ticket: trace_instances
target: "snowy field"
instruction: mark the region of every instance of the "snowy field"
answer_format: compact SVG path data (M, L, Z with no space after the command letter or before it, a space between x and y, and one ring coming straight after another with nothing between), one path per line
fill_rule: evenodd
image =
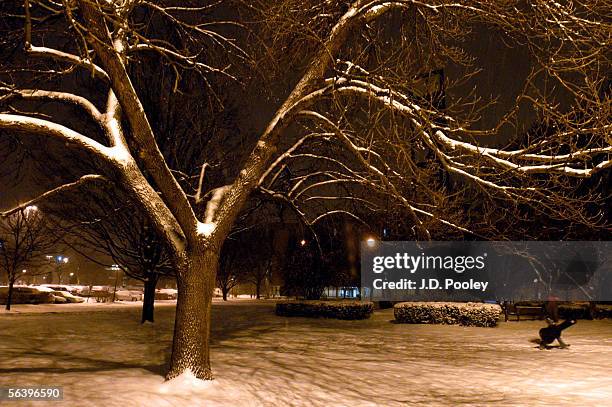
M612 321L580 321L565 332L564 337L571 346L568 350L555 349L540 351L529 340L536 337L542 321L507 322L496 328L471 328L451 326L404 325L392 323L392 310L377 311L371 319L364 322L275 317L272 302L239 301L214 302L212 353L213 369L217 378L214 382L198 382L184 376L165 384L161 375L170 351L173 320L173 303L157 306L156 324L140 326L138 304L102 304L55 306L15 306L16 312L0 314L0 386L64 386L64 403L19 402L11 405L130 406L378 406L432 405L533 406L609 406L612 399Z

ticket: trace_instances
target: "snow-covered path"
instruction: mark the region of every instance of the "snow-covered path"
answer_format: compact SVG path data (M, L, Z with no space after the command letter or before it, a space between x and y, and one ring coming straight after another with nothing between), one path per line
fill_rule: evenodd
M164 385L161 375L171 342L173 308L167 305L158 308L156 324L139 326L139 308L133 306L89 309L83 307L79 312L0 314L0 386L53 385L64 386L65 402L52 405L97 406L373 406L432 405L609 406L612 399L612 321L582 321L565 332L564 337L572 346L567 350L540 351L528 340L535 337L542 321L508 322L494 328L392 324L392 310L377 311L371 320L353 321L275 317L271 302L233 301L225 304L214 302L212 359L217 381L196 384L186 376Z

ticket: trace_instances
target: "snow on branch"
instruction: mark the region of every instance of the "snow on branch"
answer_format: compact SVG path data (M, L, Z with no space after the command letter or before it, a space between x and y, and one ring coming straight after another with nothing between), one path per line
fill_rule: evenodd
M111 86L120 105L122 113L131 130L130 135L132 144L140 151L140 157L145 170L151 177L161 192L161 198L170 210L188 240L196 235L197 219L186 194L172 173L155 139L155 134L139 97L127 71L127 57L123 51L127 45L125 37L113 38L106 23L107 16L101 8L85 0L81 0L77 2L82 12L83 17L88 27L87 41L97 54L110 79Z
M361 148L356 145L346 136L342 130L326 117L316 112L305 111L300 114L313 117L334 132L338 138L345 146L369 172L373 173L391 192L393 196L400 200L400 201L409 212L416 226L423 235L429 239L430 235L429 231L423 226L422 222L415 213L415 208L399 191L393 182L377 167L367 158L362 154L368 152L372 149Z
M150 51L155 52L166 58L171 63L178 63L182 68L193 69L202 73L215 73L222 74L232 79L237 81L238 79L229 73L227 70L229 66L220 69L198 61L198 56L196 55L191 56L182 54L167 47L157 45L143 37L142 40L146 42L128 47L130 52L145 51Z
M20 132L43 135L51 137L63 142L68 146L72 145L94 154L105 161L119 162L125 159L125 153L122 147L108 147L65 126L43 119L26 116L0 113L0 128Z
M428 9L436 13L443 9L449 8L460 9L481 13L486 12L482 9L465 3L448 3L432 4L416 0L400 0L392 1L379 0L369 2L359 8L358 15L362 16L367 21L371 21L379 17L385 13L393 9L408 8L411 6L415 6Z
M204 163L201 167L200 173L198 179L198 185L197 190L195 195L195 199L196 203L200 202L202 198L203 184L206 173L206 169L209 165L208 163Z
M391 89L385 89L368 82L352 79L340 78L328 80L334 82L333 92L342 93L359 94L374 100L378 100L382 105L406 115L411 121L434 152L440 152L437 142L443 147L451 151L459 150L471 157L488 159L491 163L499 168L523 174L561 174L573 177L589 177L606 168L612 167L612 159L609 158L585 168L585 159L600 154L608 154L612 153L612 147L588 148L578 149L572 153L560 155L551 155L525 152L533 150L534 145L527 149L508 151L501 149L483 147L449 137L428 113L407 96ZM458 170L457 166L464 166L457 158L445 155L455 172L466 175L466 171ZM507 160L511 158L533 161L548 162L547 164L534 165L527 163L515 163ZM433 128L433 138L429 133L425 128ZM582 169L571 165L572 163L581 165ZM469 129L458 129L468 134ZM478 179L474 174L469 178ZM497 184L487 183L489 187Z
M135 147L140 151L140 156L145 170L151 177L160 191L162 199L180 226L182 232L188 240L197 232L197 219L186 194L171 171L156 142L155 135L141 101L128 74L126 65L127 57L123 51L127 45L124 40L112 38L105 20L106 16L102 9L84 0L77 1L82 11L84 19L88 26L88 35L87 40L98 56L110 79L111 85L126 121L129 125L131 130L130 135Z
M273 162L259 179L258 185L262 186L267 177L284 161L291 157L294 152L299 148L307 141L312 138L320 136L322 134L312 133L300 138L298 141L297 141Z
M105 177L95 174L89 174L81 177L76 181L62 185L45 192L42 194L24 203L20 204L15 207L3 212L0 212L0 217L7 217L30 206L32 206L50 199L60 194L70 190L75 189L87 183L98 181L108 181Z
M95 121L99 122L101 118L101 114L94 104L87 99L81 96L66 92L52 91L33 89L16 89L4 87L0 87L0 92L5 92L5 96L0 96L0 100L5 100L13 98L19 98L27 100L40 100L57 101L62 102L80 107L85 112Z
M207 202L205 210L203 222L197 221L196 228L197 234L204 237L208 237L215 231L216 225L215 223L217 212L226 194L230 189L232 185L225 185L211 190L206 194L211 196L210 200ZM201 168L204 169L205 165Z
M88 69L92 74L93 77L102 79L107 82L109 82L109 76L102 68L95 64L90 60L82 57L52 48L39 46L30 46L27 50L28 53L33 56L50 58Z
M513 152L505 152L501 149L485 148L453 139L445 135L440 129L434 132L435 137L450 149L461 149L467 152L477 154L489 159L503 168L527 174L548 173L558 173L570 176L581 177L589 177L599 171L612 166L612 159L605 160L589 168L575 168L568 165L570 162L593 155L603 153L612 154L612 146L577 150L575 153L552 156L548 156L541 154L527 154L525 158L520 154ZM546 162L550 164L534 165L526 165L516 164L500 157L514 157L519 159L523 158Z
M207 202L204 219L204 223L212 223L215 219L216 214L219 207L226 193L231 187L230 185L224 185L226 186L219 187L212 190L208 193L211 195L211 199Z

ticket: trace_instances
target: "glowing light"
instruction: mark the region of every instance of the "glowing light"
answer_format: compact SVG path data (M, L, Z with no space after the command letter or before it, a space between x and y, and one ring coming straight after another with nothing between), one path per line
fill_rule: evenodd
M305 246L307 242L305 242L307 241L303 239L300 241L300 245L303 246Z
M366 240L366 244L370 247L374 247L376 243L376 239L373 237L368 237Z

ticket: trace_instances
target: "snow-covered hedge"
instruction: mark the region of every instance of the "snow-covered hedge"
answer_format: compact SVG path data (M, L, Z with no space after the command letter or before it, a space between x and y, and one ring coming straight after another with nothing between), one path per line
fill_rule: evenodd
M500 306L496 304L472 303L444 302L405 302L394 305L394 315L397 322L402 323L425 324L448 324L469 326L490 327L496 326L500 317L502 310Z
M612 318L612 305L598 304L592 308L588 302L578 302L576 303L563 303L558 305L558 314L561 319L597 319Z
M597 307L596 314L595 316L597 319L612 318L612 305L610 304L605 305L600 303Z
M561 319L590 319L592 316L589 310L588 304L584 305L576 304L560 304L558 307L558 314Z
M347 320L367 319L371 316L374 307L372 302L348 301L285 301L276 303L276 314L280 316L318 317L333 318Z

